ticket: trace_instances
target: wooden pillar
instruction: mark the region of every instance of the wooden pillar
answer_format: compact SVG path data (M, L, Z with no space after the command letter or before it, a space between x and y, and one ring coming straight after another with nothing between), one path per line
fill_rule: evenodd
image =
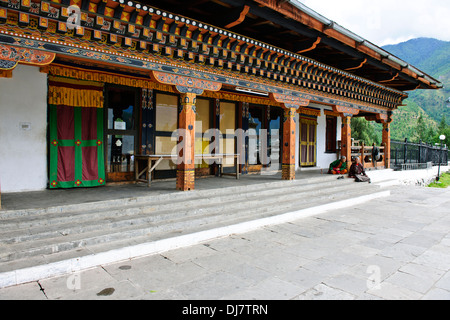
M365 144L366 143L362 142L360 150L360 157L361 163L364 167L365 165Z
M295 139L296 135L295 133L296 129L295 124L295 120L296 108L291 107L287 107L284 109L283 126L283 146L282 150L283 154L282 159L282 180L295 180Z
M157 71L152 71L150 75L153 80L159 83L174 85L176 90L181 94L181 106L179 112L179 138L177 146L178 155L177 160L177 178L176 189L185 191L194 189L195 185L195 120L196 116L195 107L197 95L203 94L204 90L215 91L219 91L223 87L221 83L195 78L184 76L180 74L173 74Z
M390 122L383 122L382 141L382 142L384 146L384 157L385 167L386 169L390 168L390 157L391 159L390 150Z
M282 180L295 180L295 152L296 132L295 115L299 107L308 106L310 101L296 96L274 93L270 93L269 97L275 102L280 103L284 109L283 126L282 166Z
M195 143L195 123L196 115L195 111L196 93L181 93L181 106L179 114L179 124L178 128L179 133L177 149L178 155L176 188L183 191L192 190L195 188L195 151L194 147Z
M347 165L348 169L351 162L351 144L352 146L351 139L351 116L345 115L342 116L341 138L341 156L345 156L347 161Z
M349 168L351 164L351 149L352 145L351 140L351 118L359 113L359 110L354 108L338 105L333 105L333 111L341 114L342 121L341 130L341 157L345 155L347 162L347 168Z
M0 69L0 78L12 78L13 74L12 75L12 70L4 70Z

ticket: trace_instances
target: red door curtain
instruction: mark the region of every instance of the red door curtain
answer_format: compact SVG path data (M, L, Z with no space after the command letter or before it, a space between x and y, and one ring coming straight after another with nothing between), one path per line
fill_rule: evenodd
M65 78L49 77L48 101L49 105L49 147L50 151L49 176L49 188L91 187L105 185L104 151L103 142L103 84L91 81L81 81Z

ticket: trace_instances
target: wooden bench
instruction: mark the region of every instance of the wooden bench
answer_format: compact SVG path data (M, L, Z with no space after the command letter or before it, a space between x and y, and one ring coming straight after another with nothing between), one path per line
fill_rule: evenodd
M177 155L164 154L166 155L134 155L135 165L135 179L136 183L141 182L146 182L149 187L152 180L152 173L159 164L164 160L171 160ZM216 162L219 166L219 175L231 175L236 176L236 179L239 179L239 154L199 154L195 155L195 159L212 160ZM234 162L236 173L223 173L223 161L227 158L234 158ZM142 168L140 168L139 161L145 161L146 165ZM144 173L146 175L146 179L142 179L141 177Z
M356 157L360 157L362 163L366 169L369 168L373 168L384 167L385 165L385 156L384 158L385 153L384 151L385 147L383 145L378 147L380 151L380 159L377 161L373 161L372 156L372 154L373 146L365 146L363 142L360 146L352 146L352 158Z

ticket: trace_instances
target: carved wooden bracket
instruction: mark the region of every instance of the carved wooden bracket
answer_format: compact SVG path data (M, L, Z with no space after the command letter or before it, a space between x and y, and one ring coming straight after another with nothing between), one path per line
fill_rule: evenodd
M390 123L393 121L392 117L392 113L379 113L368 116L365 116L365 119L369 121L375 121L378 123Z
M377 114L376 116L376 120L377 118L378 122L384 123L388 123L388 124L392 122L393 120L393 116L392 112L388 112L387 114Z
M308 106L310 102L310 100L290 95L287 95L275 93L270 93L269 98L278 103L280 103L286 108L293 108L297 109L300 107Z
M223 85L221 83L212 81L194 78L180 75L176 74L172 74L158 71L152 71L152 78L157 82L170 85L174 85L180 93L194 93L198 95L203 94L204 90L215 91L219 91Z
M314 50L321 41L321 37L317 37L316 41L312 44L312 46L308 48L303 50L297 51L298 54L304 53L309 51Z
M229 29L243 22L250 9L251 8L247 5L245 5L237 20L225 26L225 29Z
M338 105L334 105L333 107L333 111L338 113L346 117L351 117L358 114L360 110L354 108L343 106Z

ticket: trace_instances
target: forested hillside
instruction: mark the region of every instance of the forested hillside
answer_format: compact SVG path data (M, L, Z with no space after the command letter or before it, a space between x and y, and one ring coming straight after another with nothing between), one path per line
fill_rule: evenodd
M395 111L394 120L391 126L391 138L395 140L403 140L406 138L411 141L417 141L421 140L425 142L432 143L438 142L438 136L444 133L447 137L447 145L450 145L450 51L450 42L429 38L418 38L394 45L389 45L382 47L387 51L417 68L438 80L443 84L444 88L437 90L417 90L409 92L409 97L404 102L405 106L401 106ZM365 124L362 119L356 120L352 127L356 139L362 138L369 141L381 142L381 125L370 123Z
M444 88L437 90L417 90L409 93L409 97L405 102L408 106L399 108L399 122L403 120L407 114L415 115L417 120L420 112L424 111L429 117L439 123L445 115L446 122L450 121L450 107L447 106L447 101L450 96L450 42L429 38L417 38L398 44L385 46L384 49L409 63L443 83Z

